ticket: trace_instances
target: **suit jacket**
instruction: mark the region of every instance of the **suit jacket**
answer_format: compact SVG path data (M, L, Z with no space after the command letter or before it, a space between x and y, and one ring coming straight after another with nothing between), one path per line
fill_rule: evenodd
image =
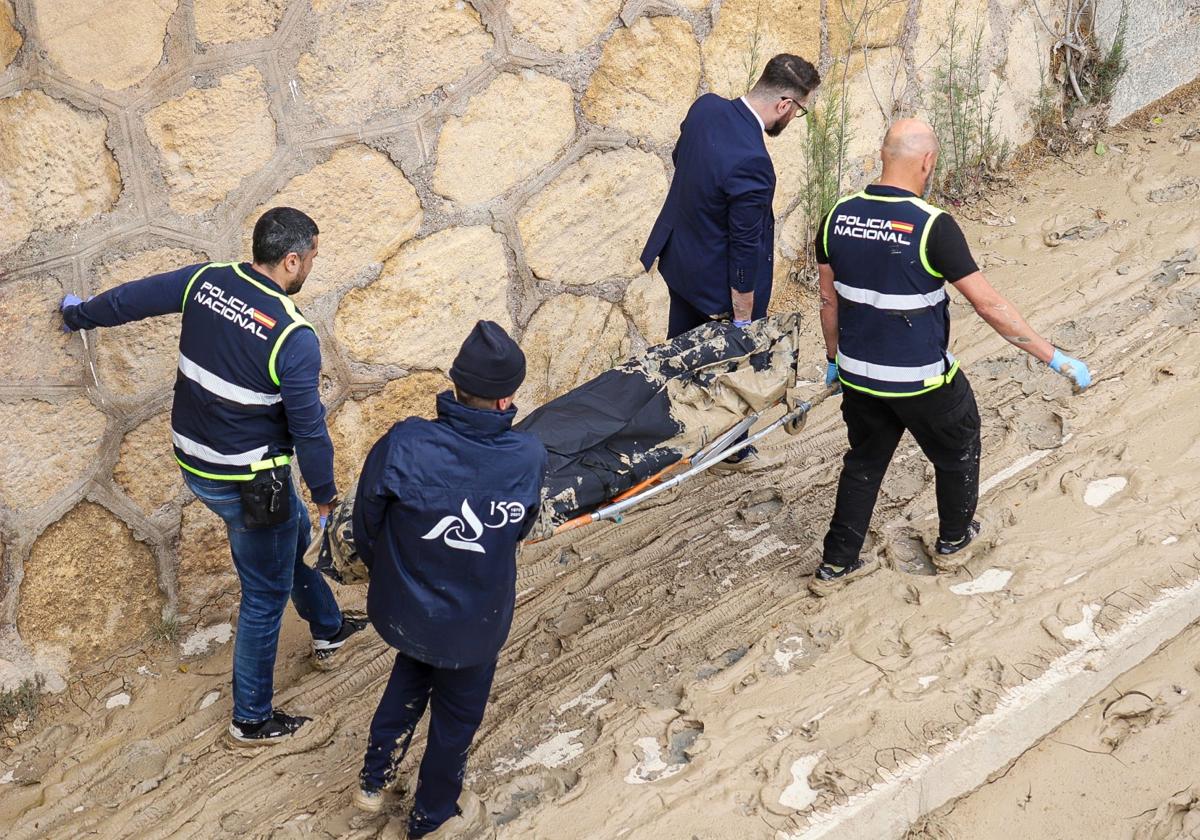
M774 169L764 141L764 133L755 115L744 102L706 93L693 104L681 126L681 134L672 155L676 167L669 192L642 253L641 262L648 272L657 257L666 285L702 312L714 316L732 313L731 289L755 292L754 317L765 315L772 285L774 225L772 206L776 181Z

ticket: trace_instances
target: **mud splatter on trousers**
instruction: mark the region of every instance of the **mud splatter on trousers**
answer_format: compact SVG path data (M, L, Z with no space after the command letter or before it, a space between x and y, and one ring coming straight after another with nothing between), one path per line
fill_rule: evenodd
M456 814L469 748L483 717L496 667L495 661L458 669L436 668L398 651L389 680L372 721L368 745L360 778L364 788L381 789L392 782L411 742L412 735L427 706L431 707L428 741L420 766L414 804L409 823L409 836L423 836Z
M980 416L967 376L960 370L950 383L932 391L912 397L881 398L846 388L840 408L847 427L850 448L844 457L834 514L824 544L824 562L836 565L849 565L857 559L863 546L882 481L904 431L909 431L935 469L940 539L955 543L964 537L975 513L978 499L980 452Z

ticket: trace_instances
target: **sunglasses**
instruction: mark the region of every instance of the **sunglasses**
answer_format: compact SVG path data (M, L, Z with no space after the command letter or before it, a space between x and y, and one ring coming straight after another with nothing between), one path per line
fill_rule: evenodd
M791 97L786 97L781 97L781 100L791 102L796 107L797 113L800 117L805 117L809 112L807 108L797 100Z

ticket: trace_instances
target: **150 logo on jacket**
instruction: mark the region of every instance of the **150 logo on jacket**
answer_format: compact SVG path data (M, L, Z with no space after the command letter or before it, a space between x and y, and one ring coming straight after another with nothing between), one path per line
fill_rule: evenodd
M465 498L461 507L461 517L452 515L444 517L428 532L421 537L425 540L433 540L440 537L447 546L455 549L479 553L486 553L485 548L477 541L483 536L485 528L496 529L522 521L525 515L526 509L522 503L513 501L503 502L492 501L488 517L495 517L497 521L484 523L473 510Z

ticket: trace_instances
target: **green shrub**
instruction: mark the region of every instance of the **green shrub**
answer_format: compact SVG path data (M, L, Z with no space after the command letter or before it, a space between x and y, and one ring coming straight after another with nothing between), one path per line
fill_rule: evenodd
M927 104L931 123L941 141L941 150L934 178L934 189L945 199L956 202L977 192L986 173L998 169L1005 163L1011 152L1008 142L999 136L996 119L1000 89L999 84L989 93L983 81L989 75L983 65L983 24L977 22L973 31L965 29L960 21L959 1L955 0L946 25L947 38L939 45L938 61L933 70L933 80Z
M34 677L25 679L15 688L0 692L0 725L5 725L22 716L29 720L34 719L38 712L45 683L43 676L39 674Z
M846 163L846 152L852 131L848 125L846 104L842 88L845 74L845 63L841 64L841 78L839 78L839 62L835 61L826 77L830 80L821 87L820 97L806 116L806 139L804 147L804 176L800 205L796 210L803 213L805 224L805 241L811 243L822 218L840 196ZM807 249L804 267L811 270L813 263L811 249Z

